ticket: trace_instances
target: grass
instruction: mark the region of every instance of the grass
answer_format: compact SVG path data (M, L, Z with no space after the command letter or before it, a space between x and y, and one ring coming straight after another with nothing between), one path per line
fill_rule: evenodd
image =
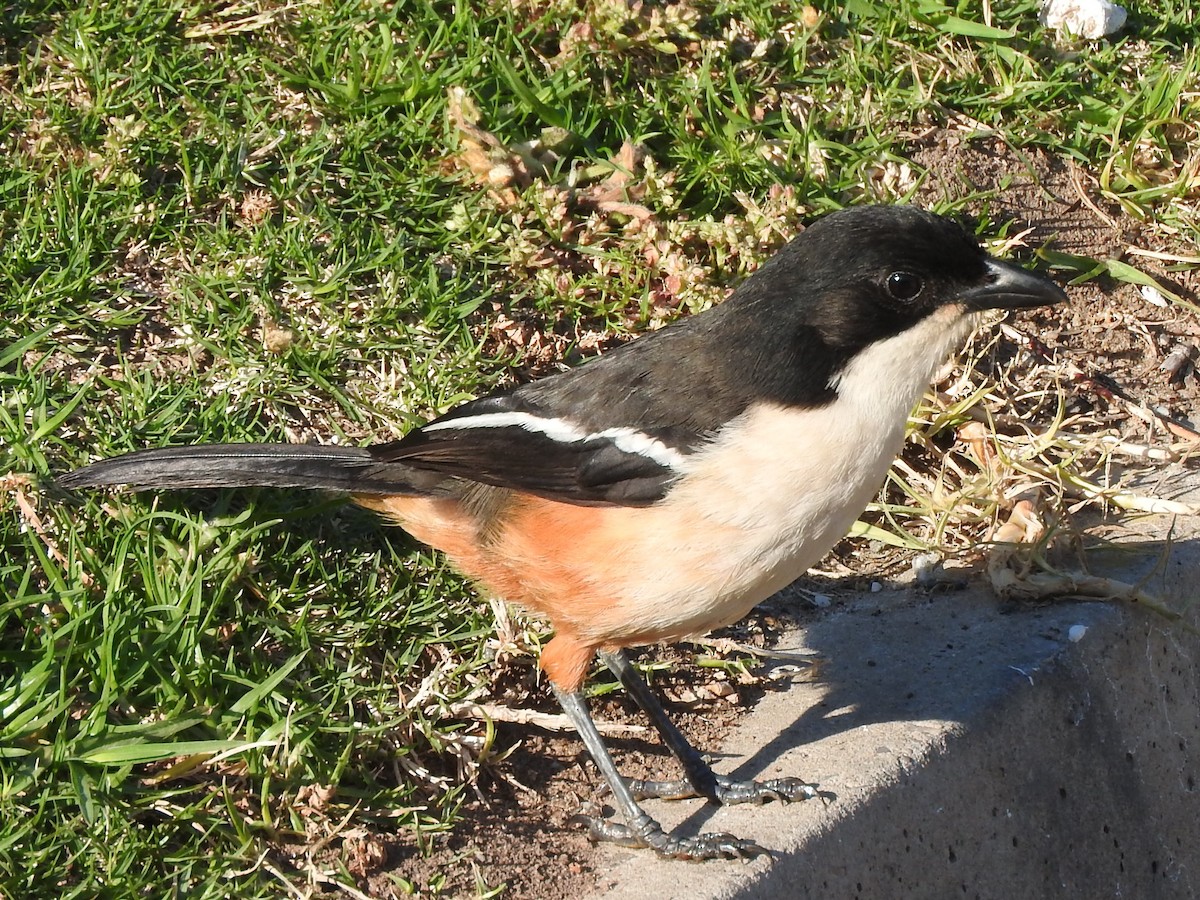
M42 2L7 4L0 19L0 472L7 473L0 529L0 896L276 896L315 873L342 885L364 884L335 837L346 826L406 831L422 842L452 825L465 788L454 767L478 733L440 712L487 681L488 612L438 560L366 516L319 498L273 494L66 497L47 478L90 459L143 447L205 440L381 440L505 380L528 377L718 299L811 216L857 201L902 199L916 189L903 168L923 132L950 127L1075 161L1106 197L1159 231L1196 241L1199 98L1192 4L1168 0L1134 12L1126 36L1090 44L1059 44L1036 26L1036 3L851 2L819 9L762 0L704 0L680 4L264 2L177 0ZM992 227L993 194L944 200L944 210L969 209Z

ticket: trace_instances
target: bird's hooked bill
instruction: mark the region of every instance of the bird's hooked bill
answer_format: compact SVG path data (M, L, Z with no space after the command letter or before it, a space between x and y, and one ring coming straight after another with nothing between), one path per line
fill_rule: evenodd
M1024 269L1017 265L992 258L986 262L990 277L985 283L966 292L962 297L963 302L970 308L977 310L1028 308L1055 304L1068 300L1067 295L1059 286L1042 274Z

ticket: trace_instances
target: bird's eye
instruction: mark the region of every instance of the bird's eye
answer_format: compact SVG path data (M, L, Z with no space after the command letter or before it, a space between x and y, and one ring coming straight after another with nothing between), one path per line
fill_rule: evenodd
M918 296L924 287L923 281L919 276L909 272L899 271L890 274L887 279L886 286L891 296L896 300L904 302L910 302Z

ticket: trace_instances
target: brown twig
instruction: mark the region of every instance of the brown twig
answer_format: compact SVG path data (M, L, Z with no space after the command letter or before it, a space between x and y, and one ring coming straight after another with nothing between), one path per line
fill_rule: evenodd
M574 726L568 717L562 714L549 714L530 709L511 708L495 704L468 702L450 704L449 713L456 718L481 719L533 726L554 732L575 731ZM640 734L649 730L644 726L596 720L596 726L601 734Z

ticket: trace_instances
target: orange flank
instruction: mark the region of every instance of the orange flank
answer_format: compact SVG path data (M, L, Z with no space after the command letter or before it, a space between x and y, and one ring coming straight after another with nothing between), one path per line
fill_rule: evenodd
M626 543L613 530L631 524L624 508L579 506L524 495L506 507L500 523L479 520L455 499L412 496L356 496L355 501L390 518L417 539L445 553L456 567L488 592L547 617L557 634L542 652L541 666L561 690L572 692L581 688L597 649L617 649L618 644L602 625L613 617L612 572L622 561L613 557L613 547ZM499 524L498 532L486 538L480 537Z

